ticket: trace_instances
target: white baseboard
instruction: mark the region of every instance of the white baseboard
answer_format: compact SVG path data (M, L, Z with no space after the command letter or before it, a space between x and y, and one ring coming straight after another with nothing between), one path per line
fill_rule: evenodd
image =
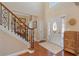
M24 53L28 53L26 52L30 53L30 54L35 52L35 50L31 50L28 49L24 50L17 52L13 53L9 55L6 56L18 56Z

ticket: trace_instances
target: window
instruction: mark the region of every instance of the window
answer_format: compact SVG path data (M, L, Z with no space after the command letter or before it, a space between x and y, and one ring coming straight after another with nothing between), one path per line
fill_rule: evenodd
M49 8L51 8L57 5L59 3L57 2L50 2L49 4Z

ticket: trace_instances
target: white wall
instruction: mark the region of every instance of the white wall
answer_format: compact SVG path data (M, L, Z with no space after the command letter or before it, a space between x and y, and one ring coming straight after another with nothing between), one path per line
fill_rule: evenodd
M26 15L37 15L42 12L42 3L38 2L4 2L5 5L14 12L17 13L23 14Z

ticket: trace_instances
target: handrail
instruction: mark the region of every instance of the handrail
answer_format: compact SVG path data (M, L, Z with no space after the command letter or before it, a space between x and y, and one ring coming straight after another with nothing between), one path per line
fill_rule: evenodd
M24 26L31 30L34 30L36 28L31 28L24 23L20 20L19 19L14 13L7 8L4 4L0 2L1 5L5 8L13 15L21 22Z
M2 7L8 11L13 17L14 19L13 20L14 24L13 22L14 29L11 31L13 31L18 34L20 35L22 34L21 31L23 28L25 30L23 35L25 36L20 36L26 39L28 40L26 41L29 41L28 38L29 40L28 36L31 35L31 41L30 39L31 43L30 41L31 45L31 48L34 48L34 29L37 27L31 28L28 26L22 21L21 20L20 18L19 18L11 11L2 3L0 2L1 7L2 5L1 9L2 11ZM19 26L23 27L20 29L19 28L20 32L16 31L19 30L15 27L17 27L16 24L16 23L20 25ZM31 31L31 34L28 33ZM0 15L1 17L3 16L1 15ZM5 27L4 24L3 26ZM9 26L7 27L9 28ZM26 37L27 35L27 39ZM3 20L4 20L4 19L3 18ZM9 19L8 20L9 22ZM7 23L7 22L6 21L6 23ZM2 22L2 24L3 24L3 23ZM12 23L11 24L12 26ZM10 29L8 29L8 30L9 30ZM30 30L30 31L29 32L29 30ZM20 33L21 34L19 34L19 33Z

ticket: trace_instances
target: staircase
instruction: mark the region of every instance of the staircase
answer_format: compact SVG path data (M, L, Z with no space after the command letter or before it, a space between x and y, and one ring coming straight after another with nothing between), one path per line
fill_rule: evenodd
M30 44L32 49L34 45L33 42L34 44L34 29L36 28L31 28L28 26L22 21L20 20L22 19L20 19L11 11L7 8L4 4L0 3L0 30L5 32L14 37L18 40L19 40L27 46ZM29 40L29 36L31 36L30 38ZM30 35L29 33L30 30ZM30 41L30 39L31 39L31 40ZM30 47L30 46L29 45L29 47Z

